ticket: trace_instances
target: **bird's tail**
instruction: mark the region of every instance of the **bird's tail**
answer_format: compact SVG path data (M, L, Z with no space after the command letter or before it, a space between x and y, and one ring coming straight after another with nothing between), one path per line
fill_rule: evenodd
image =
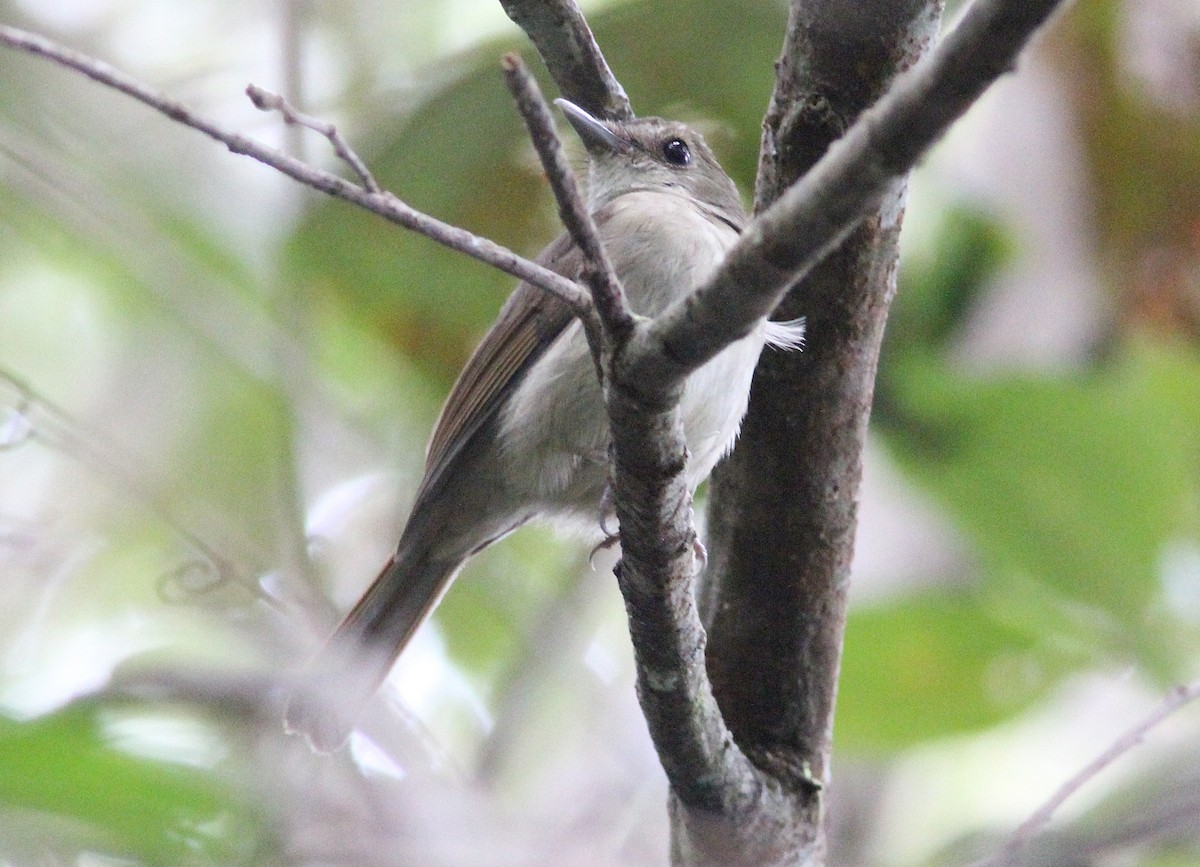
M284 722L288 732L305 735L314 748L325 753L336 750L344 743L365 706L383 682L396 659L450 583L458 565L405 555L403 548L389 562L314 659L290 696Z

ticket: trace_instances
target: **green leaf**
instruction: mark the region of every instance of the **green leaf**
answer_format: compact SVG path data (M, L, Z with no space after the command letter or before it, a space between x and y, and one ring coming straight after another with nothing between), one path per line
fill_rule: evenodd
M902 423L887 436L894 452L912 477L937 497L972 540L998 588L1030 580L1045 586L1044 604L1081 606L1093 614L1090 626L1080 619L1101 651L1123 657L1133 651L1148 661L1168 655L1157 630L1146 628L1146 615L1160 595L1160 562L1167 547L1181 538L1197 539L1194 505L1200 500L1196 467L1200 465L1200 360L1185 346L1136 346L1101 369L1085 374L971 376L911 358L894 377Z
M966 314L987 287L990 280L1013 256L1014 244L1003 224L991 215L971 206L956 204L939 214L928 244L916 250L906 250L899 279L902 287L889 314L885 353L916 346L923 350L944 346L956 333Z
M580 567L570 545L556 538L548 527L533 526L520 529L503 544L487 549L471 561L438 608L435 617L444 630L451 656L474 675L487 677L499 674L506 663L523 652L524 640L542 608L561 591L561 586L574 577Z
M256 864L268 842L265 811L257 804L220 781L211 769L148 759L116 747L112 725L120 717L97 703L85 701L25 723L0 717L0 807L59 816L83 824L89 847L119 857L133 857L149 863Z
M932 593L850 613L841 669L835 731L836 747L852 751L894 751L926 740L982 728L1000 722L1024 708L1044 693L1060 663L1041 651L1037 637L992 615L978 597L965 594Z

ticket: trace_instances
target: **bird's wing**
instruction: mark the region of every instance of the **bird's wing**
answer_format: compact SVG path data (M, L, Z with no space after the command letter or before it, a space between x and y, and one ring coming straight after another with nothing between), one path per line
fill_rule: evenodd
M442 408L427 448L425 474L418 497L433 485L479 428L496 413L529 368L563 331L574 317L570 307L556 296L522 281L509 297L497 319L466 363ZM578 279L582 261L579 252L564 233L541 252L537 262L570 279Z

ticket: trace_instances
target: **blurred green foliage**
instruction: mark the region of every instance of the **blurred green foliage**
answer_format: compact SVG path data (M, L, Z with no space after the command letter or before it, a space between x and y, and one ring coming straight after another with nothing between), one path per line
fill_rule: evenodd
M838 743L846 749L888 750L1000 722L1046 693L1066 675L1087 668L1134 664L1162 687L1188 674L1198 630L1191 611L1170 611L1164 599L1164 558L1173 545L1200 545L1200 352L1186 341L1141 335L1085 370L1038 373L965 370L951 360L957 330L1014 249L998 220L980 212L950 208L938 223L933 258L906 262L881 366L873 424L899 466L945 510L972 545L981 575L971 590L932 591L850 614L837 720ZM1019 659L1028 681L998 696L993 674L1012 670Z
M337 201L312 196L258 248L212 214L210 198L239 200L237 182L218 182L233 157L181 179L161 173L182 134L77 79L5 52L0 59L0 199L0 363L76 413L78 441L108 442L146 475L131 487L101 453L71 451L70 438L0 454L0 482L20 494L42 479L67 516L63 536L131 551L156 538L160 556L65 556L70 598L45 577L60 573L39 564L4 625L16 637L36 610L163 613L144 600L183 546L160 526L162 506L232 556L248 586L287 559L288 483L302 512L333 478L388 467L412 478L441 397L511 284L507 278ZM1173 546L1200 546L1200 356L1197 335L1115 322L1103 348L1081 369L1029 372L961 370L955 342L993 277L1019 254L1018 234L995 215L957 204L941 217L933 256L905 262L880 372L873 429L908 479L930 496L970 544L976 562L953 588L927 588L853 610L848 627L835 742L845 752L883 756L1016 719L1081 670L1130 665L1149 682L1165 685L1195 665L1196 612L1179 608L1166 592L1164 559ZM112 738L111 720L128 712L128 699L88 696L33 720L0 717L0 816L40 812L72 825L79 847L149 863L257 863L272 846L276 818L262 806L263 767L251 761L192 766L124 751ZM355 141L383 184L417 207L530 254L557 232L544 187L496 69L501 52L525 46L515 31L501 40L446 58L400 110L372 94L344 94L357 107ZM1200 224L1196 118L1171 115L1120 84L1115 0L1078 3L1057 46L1074 72L1108 291L1122 310L1141 259L1167 242L1185 246ZM717 151L744 191L752 187L760 122L786 15L781 2L612 3L591 17L595 32L639 112L707 119ZM451 657L486 697L535 646L530 627L560 593L578 555L535 528L480 556L437 611ZM229 635L178 631L181 656L291 666L302 651L271 632L279 623L242 599L228 609ZM323 438L326 415L366 442L372 460L344 457ZM371 58L347 49L345 81L371 87ZM204 723L234 744L245 721L217 716ZM277 329L297 338L303 354L271 356ZM103 28L63 39L104 54ZM324 22L322 33L351 43L347 24Z
M20 724L0 716L0 817L12 809L53 814L75 820L64 828L81 848L154 864L259 864L271 846L267 811L252 796L223 780L227 772L214 773L213 767L166 762L123 749L118 730L123 718L120 709L83 699L59 711ZM10 815L5 824L18 825L20 820Z

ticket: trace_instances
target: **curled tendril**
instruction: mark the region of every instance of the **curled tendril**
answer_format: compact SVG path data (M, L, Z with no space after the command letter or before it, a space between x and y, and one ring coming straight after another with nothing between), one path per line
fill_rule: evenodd
M590 552L588 558L588 563L590 568L595 571L597 567L596 562L596 558L602 551L606 551L615 547L620 541L619 534L607 534Z
M188 604L213 594L231 583L233 576L219 564L208 558L191 557L161 575L157 582L158 594L163 601L169 604Z
M168 505L143 483L135 466L65 411L10 372L0 367L0 452L17 448L34 439L41 445L69 456L103 477L152 512L175 532L192 553L177 566L160 575L156 583L160 598L170 604L222 601L216 597L217 592L236 584L246 589L237 570L210 545L174 515Z

